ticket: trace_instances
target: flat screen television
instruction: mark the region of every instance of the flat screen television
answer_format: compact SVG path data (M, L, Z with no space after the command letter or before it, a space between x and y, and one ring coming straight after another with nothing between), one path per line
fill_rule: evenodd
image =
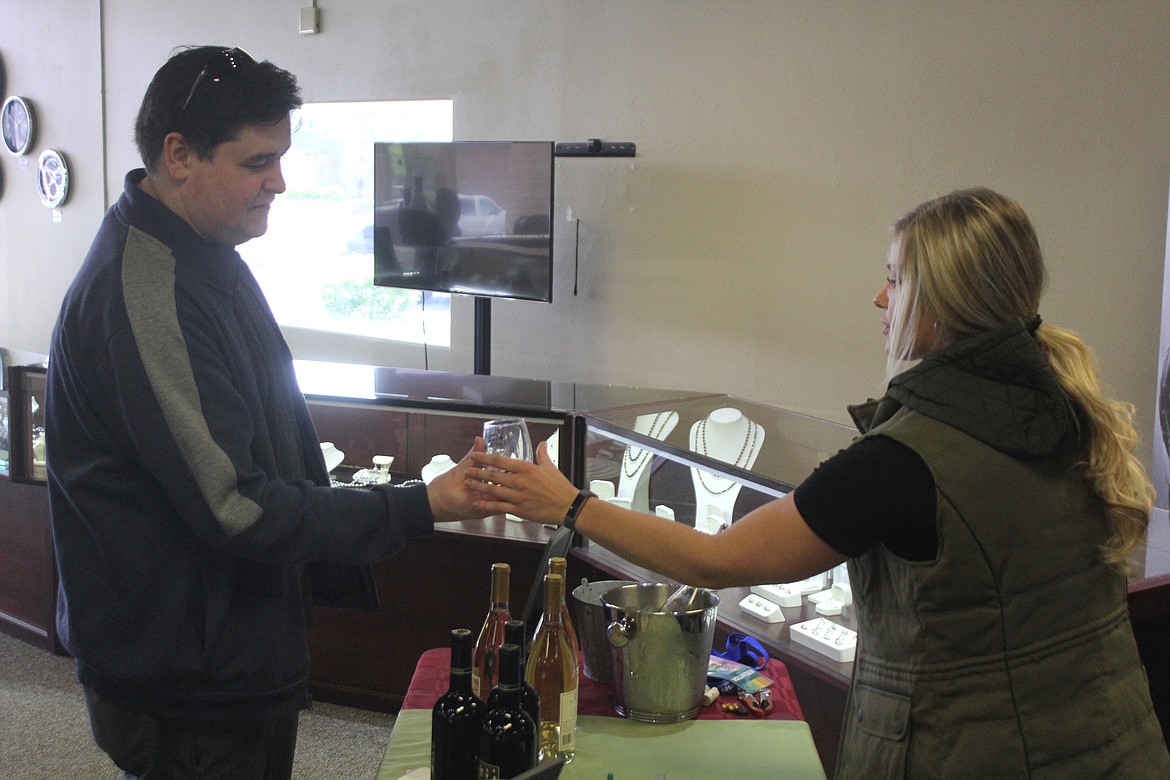
M554 163L553 142L462 142L375 143L374 159L374 210L372 234L375 285L480 296L552 302L552 218Z

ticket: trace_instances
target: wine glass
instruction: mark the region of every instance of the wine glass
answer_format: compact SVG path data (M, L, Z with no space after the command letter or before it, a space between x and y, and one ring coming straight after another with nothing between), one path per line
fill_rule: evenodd
M485 422L483 435L487 452L502 455L516 459L530 461L534 459L533 449L526 422L519 418L505 418ZM520 517L508 513L504 516L509 520L522 521Z
M533 460L533 448L525 420L518 418L505 418L487 421L484 425L483 435L487 452L506 456L511 458L529 461Z

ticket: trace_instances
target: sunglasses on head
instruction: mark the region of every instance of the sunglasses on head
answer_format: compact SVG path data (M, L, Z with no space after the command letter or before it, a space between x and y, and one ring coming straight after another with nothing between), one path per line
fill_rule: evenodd
M257 65L255 59L242 48L223 49L213 56L204 66L195 79L180 109L180 113L185 112L200 84L206 79L212 82L217 83L240 73L242 69Z

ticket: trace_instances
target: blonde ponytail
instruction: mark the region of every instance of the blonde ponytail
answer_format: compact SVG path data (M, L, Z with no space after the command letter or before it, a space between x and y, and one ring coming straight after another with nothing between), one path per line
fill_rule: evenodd
M1130 555L1134 547L1145 538L1155 493L1143 466L1134 454L1138 439L1133 423L1133 405L1107 398L1101 389L1093 353L1074 332L1044 323L1037 331L1036 336L1060 384L1076 410L1083 444L1082 477L1105 507L1110 537L1100 546L1105 560L1125 573L1130 571Z

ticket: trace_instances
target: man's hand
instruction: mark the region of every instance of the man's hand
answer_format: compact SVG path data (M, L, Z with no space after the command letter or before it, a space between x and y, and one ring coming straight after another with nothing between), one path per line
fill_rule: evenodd
M428 486L428 496L433 516L436 522L450 522L484 517L492 513L480 506L483 497L468 486L469 472L475 468L471 458L474 453L482 453L485 449L482 437L477 436L471 451L452 468L434 478Z

